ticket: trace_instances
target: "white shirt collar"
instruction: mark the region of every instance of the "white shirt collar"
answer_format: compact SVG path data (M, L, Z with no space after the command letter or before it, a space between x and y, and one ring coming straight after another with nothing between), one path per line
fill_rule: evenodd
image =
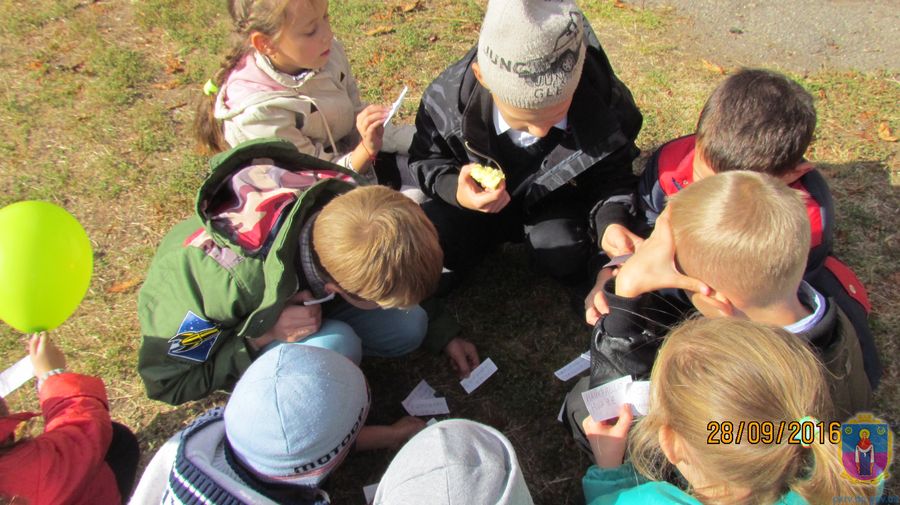
M804 281L799 286L798 297L802 303L811 309L811 314L800 320L790 325L785 326L784 329L795 334L807 332L816 326L822 319L826 311L826 302L824 296L817 291L809 284Z
M500 112L495 102L492 109L493 120L496 134L501 135L508 132L509 137L516 146L521 147L527 147L537 142L540 138L532 135L526 131L514 130L507 123ZM567 117L565 117L553 126L564 131L567 127Z

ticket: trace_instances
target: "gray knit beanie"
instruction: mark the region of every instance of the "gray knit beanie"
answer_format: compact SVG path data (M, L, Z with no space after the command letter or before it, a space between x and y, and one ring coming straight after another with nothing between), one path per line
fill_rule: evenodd
M507 104L524 109L537 109L554 105L573 96L581 75L586 48L583 35L583 15L572 0L490 0L480 32L477 58L485 85L495 97Z

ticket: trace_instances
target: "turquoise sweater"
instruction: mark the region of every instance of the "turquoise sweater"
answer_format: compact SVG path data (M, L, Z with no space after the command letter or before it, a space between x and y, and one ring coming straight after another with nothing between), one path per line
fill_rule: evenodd
M602 469L594 465L589 468L582 481L586 501L588 505L665 504L690 505L703 505L697 499L675 486L667 482L650 481L637 474L629 462L615 468ZM775 505L808 505L807 501L799 495L792 491L782 497Z

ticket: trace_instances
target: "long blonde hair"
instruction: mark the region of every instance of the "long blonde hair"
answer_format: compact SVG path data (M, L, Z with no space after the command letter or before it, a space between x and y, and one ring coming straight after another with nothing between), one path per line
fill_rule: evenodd
M801 340L782 329L734 319L697 319L683 324L667 336L651 373L650 413L638 422L632 431L629 446L632 464L639 472L652 479L660 480L672 468L660 449L658 432L665 425L681 439L691 464L710 484L724 486L727 503L772 504L791 489L812 504L830 502L833 496L857 496L874 494L873 486L853 484L843 478L839 447L829 441L828 422L832 421L830 399L821 364ZM735 433L741 422L746 430L751 423L772 423L774 437L782 422L785 426L782 438L771 443L748 443L746 431L740 443L710 444L711 430L725 422L733 423ZM826 423L825 429L808 448L788 442L791 432L788 424L810 415ZM751 496L742 500L728 497L729 489L751 489Z
M251 49L250 35L256 31L275 40L288 22L288 7L293 0L228 0L228 11L233 21L232 48L225 56L220 67L211 80L217 88L221 88L230 73ZM214 116L216 96L215 92L209 96L204 96L199 102L195 118L195 135L202 149L213 153L229 149L225 140L222 126ZM314 4L324 0L309 0Z

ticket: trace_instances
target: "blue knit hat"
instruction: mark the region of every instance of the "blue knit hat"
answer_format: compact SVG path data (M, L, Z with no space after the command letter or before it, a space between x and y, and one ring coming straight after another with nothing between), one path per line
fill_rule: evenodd
M369 405L368 387L360 369L347 358L330 350L299 344L285 344L268 351L253 362L238 382L224 411L226 436L236 455L246 468L264 480L308 486L316 486L341 463L364 425Z

